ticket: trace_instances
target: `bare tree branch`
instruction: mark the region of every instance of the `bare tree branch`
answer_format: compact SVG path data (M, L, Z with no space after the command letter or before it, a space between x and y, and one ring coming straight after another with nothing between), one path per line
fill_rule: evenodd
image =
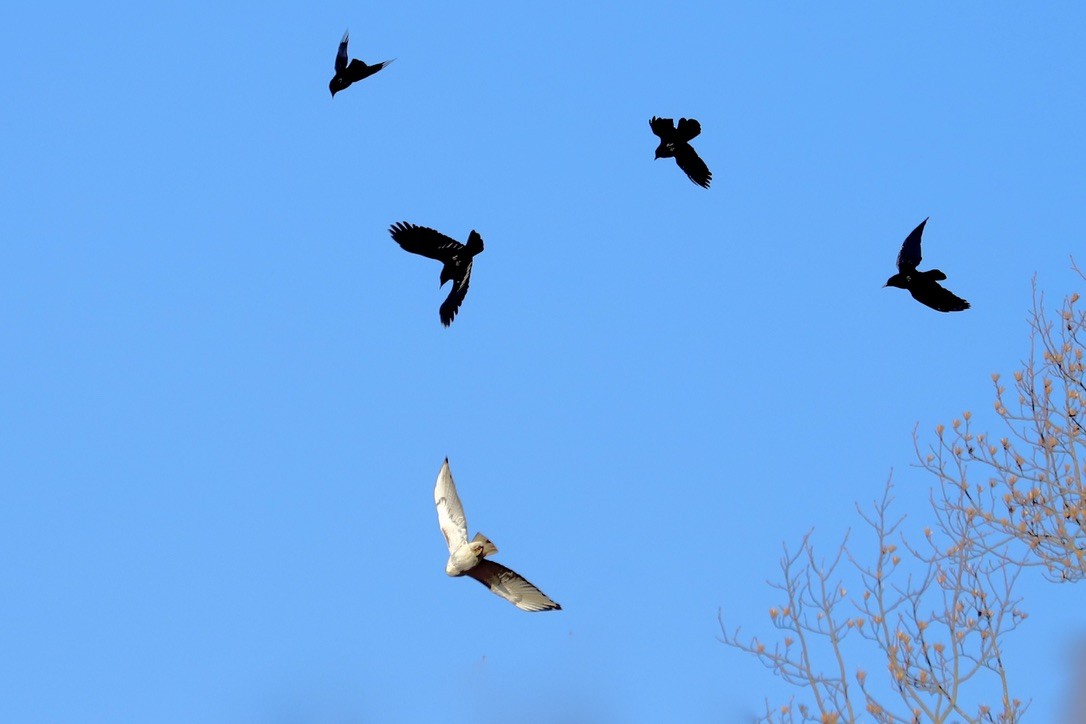
M949 434L942 425L936 428L936 440L925 453L916 442L919 464L938 478L944 490L956 486L962 494L936 501L947 516L969 516L981 519L985 543L990 553L1001 555L1013 542L1030 551L1028 564L1043 566L1048 577L1056 581L1078 581L1086 576L1086 488L1084 484L1086 393L1086 311L1076 306L1080 296L1074 293L1065 299L1055 322L1046 317L1043 294L1034 288L1034 301L1030 315L1031 351L1021 370L1014 373L1015 403L1011 403L998 375L993 375L996 395L995 410L1007 432L998 440L972 430L972 416L967 412L953 423Z
M878 722L1019 722L1028 707L1011 690L1001 653L1005 637L1027 618L1013 589L1024 568L1039 565L1053 581L1076 581L1086 577L1086 496L1083 467L1086 455L1086 312L1077 306L1078 293L1066 297L1055 321L1046 316L1043 295L1035 289L1030 318L1030 356L1014 376L1015 403L995 375L995 411L1007 433L994 443L986 433L973 433L971 413L935 430L936 441L923 453L914 430L914 443L921 466L938 481L929 497L933 523L910 541L904 534L905 517L891 515L893 484L888 478L881 500L856 511L873 535L874 547L852 544L848 533L829 560L817 557L809 530L795 551L783 548L780 582L771 583L783 600L768 613L781 638L768 646L760 637L745 638L719 615L723 644L749 654L808 697L773 708L767 700L763 721L836 723L872 719ZM856 663L875 661L871 675Z
M879 722L1017 722L1026 708L1011 692L1000 654L1000 641L1025 618L1012 591L1020 566L1004 558L991 558L973 543L973 522L966 520L941 521L936 531L926 529L923 543L914 547L899 532L905 518L891 516L893 482L888 480L882 498L868 510L856 507L863 521L874 534L874 546L866 556L845 537L830 560L817 557L809 531L794 552L785 548L781 561L782 582L770 584L782 593L784 603L769 610L771 623L785 635L770 647L757 637L745 639L738 628L731 632L719 616L724 644L750 654L789 683L810 693L811 704L793 701L774 710L767 702L764 722L851 722L870 717ZM859 656L884 662L885 676L880 680L852 663ZM844 580L850 576L860 594L850 596ZM998 692L998 701L981 702L983 694Z

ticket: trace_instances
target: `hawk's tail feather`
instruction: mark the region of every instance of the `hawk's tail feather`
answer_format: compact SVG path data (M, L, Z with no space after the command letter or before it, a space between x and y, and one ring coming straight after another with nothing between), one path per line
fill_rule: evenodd
M498 552L497 547L485 536L480 532L474 537L473 542L483 542L483 557L492 555Z

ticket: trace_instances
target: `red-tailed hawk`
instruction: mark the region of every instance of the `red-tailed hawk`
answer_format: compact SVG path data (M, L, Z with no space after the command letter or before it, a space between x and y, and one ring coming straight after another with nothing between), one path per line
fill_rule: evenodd
M561 610L561 606L520 575L500 564L484 559L489 555L497 553L498 549L480 532L469 542L465 515L446 458L437 478L434 495L439 524L446 541L450 554L445 568L447 575L455 577L467 575L484 584L493 592L509 601L522 610L531 611Z

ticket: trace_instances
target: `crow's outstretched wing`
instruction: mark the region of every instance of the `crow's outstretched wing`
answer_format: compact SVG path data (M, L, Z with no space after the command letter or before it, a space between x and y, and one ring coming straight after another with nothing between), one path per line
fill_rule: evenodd
M395 60L395 59L378 63L374 65L369 65L358 59L353 59L347 67L344 74L348 81L352 83L362 80L376 73Z
M898 272L907 273L915 270L922 260L921 251L921 240L924 228L928 219L926 218L911 232L903 243L897 259Z
M654 116L650 120L650 127L655 135L659 136L664 141L672 141L675 135L675 129L673 119L669 118L658 118Z
M919 283L914 283L909 289L910 293L914 299L927 306L941 312L948 312L963 311L970 308L969 302L955 295L935 281L926 281Z
M451 257L464 249L464 245L453 239L430 228L415 225L404 222L397 222L390 227L390 233L393 239L406 251L444 262L450 261Z
M337 74L342 72L348 66L348 54L349 30L344 32L344 34L339 45L334 67Z
M451 324L466 296L469 286L473 262L469 260L463 268L463 274L453 278L453 285L446 299L439 308L439 312L442 324L447 327Z
M678 141L688 142L700 134L701 130L700 124L697 120L693 119L680 118L677 126L676 139Z
M678 165L694 183L704 188L709 188L712 176L707 166L692 147L684 143L676 145L675 152L675 160Z
M522 610L533 612L551 610L561 610L561 606L550 598L526 579L503 565L485 559L467 571L467 575L484 584L493 592L509 601Z

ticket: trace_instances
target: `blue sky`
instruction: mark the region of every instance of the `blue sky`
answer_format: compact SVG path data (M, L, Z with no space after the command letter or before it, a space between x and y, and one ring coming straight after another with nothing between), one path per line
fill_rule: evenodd
M931 480L915 468L912 437L971 409L979 428L993 428L991 372L1010 373L1027 354L1031 277L1055 300L1082 286L1068 267L1086 228L1084 8L1070 3L859 4L555 2L533 9L507 3L69 3L11 7L0 27L4 82L0 233L0 620L0 719L7 721L453 722L521 721L738 721L790 693L757 663L718 643L717 609L751 633L767 634L781 541L794 545L809 527L826 550L856 521L852 503L875 499L893 469L900 509L920 531ZM1024 575L1020 591L1031 617L1007 643L1013 690L1033 700L1034 721L1054 721L1068 694L1071 647L1086 634L1080 590ZM526 615L468 580L449 580L431 493L443 457L449 456L472 531L482 530L502 549L498 557L564 605L561 613ZM451 330L439 325L438 263L403 253L386 233L399 220L485 238L468 297ZM884 284L904 236L927 216L923 267L940 267L973 310L939 315ZM715 176L708 192L691 184L670 160L654 161L650 116L697 117L704 131L693 143ZM337 44L350 27L352 57L398 62L331 100L327 89Z

